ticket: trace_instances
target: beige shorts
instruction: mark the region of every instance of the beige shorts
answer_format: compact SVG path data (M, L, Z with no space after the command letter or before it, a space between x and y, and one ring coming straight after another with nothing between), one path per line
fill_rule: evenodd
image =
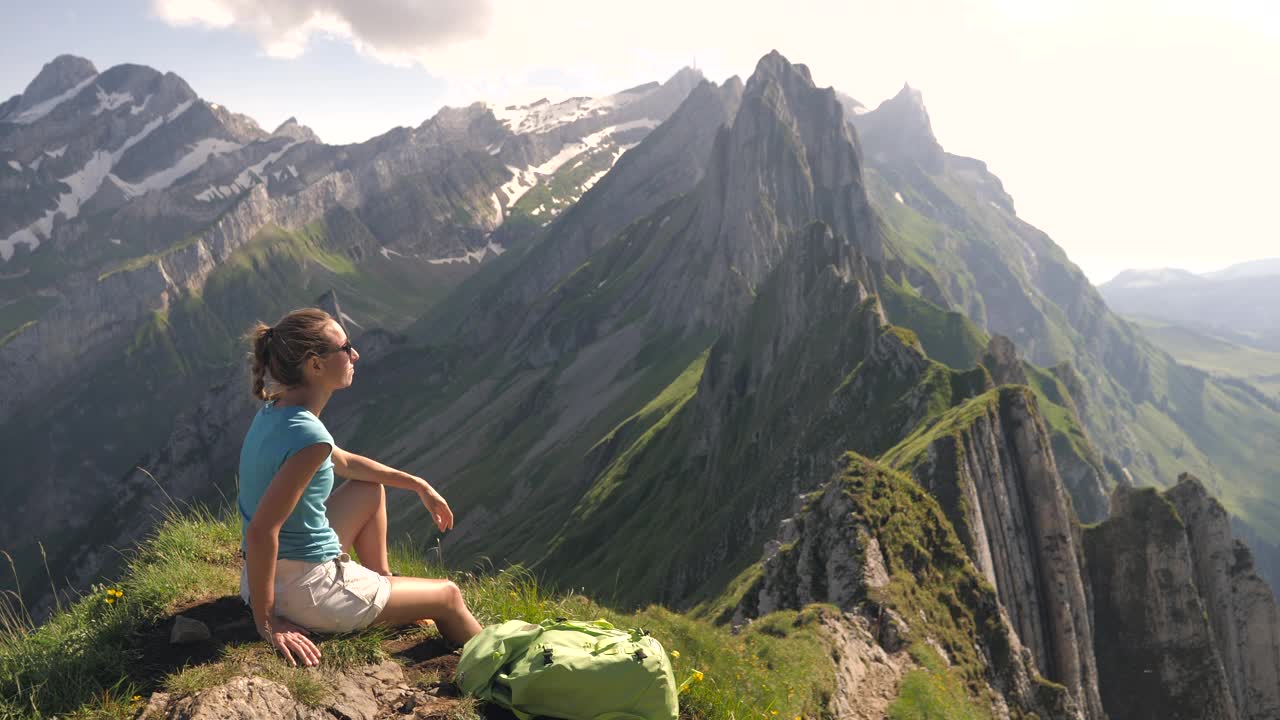
M390 579L360 565L345 553L332 560L320 563L283 559L277 559L275 579L275 614L310 630L329 633L346 632L365 628L374 621L388 602L391 592ZM243 600L249 604L249 586L246 564L242 564L240 593Z

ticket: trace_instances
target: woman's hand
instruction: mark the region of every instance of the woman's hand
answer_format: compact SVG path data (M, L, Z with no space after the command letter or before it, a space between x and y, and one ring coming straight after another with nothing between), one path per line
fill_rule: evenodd
M427 483L422 481L418 490L418 494L423 504L431 514L438 528L443 532L450 530L453 526L453 514L444 498Z
M274 617L268 621L256 623L260 636L280 652L291 665L296 667L300 659L307 666L317 666L320 661L320 650L311 640L307 630L282 618Z

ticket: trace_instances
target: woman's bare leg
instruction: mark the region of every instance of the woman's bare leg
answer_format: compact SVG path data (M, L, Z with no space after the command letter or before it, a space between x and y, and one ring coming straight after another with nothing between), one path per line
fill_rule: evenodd
M462 645L482 629L467 607L458 586L450 580L404 577L391 577L391 592L388 602L374 622L380 624L395 626L408 624L422 619L432 619L444 637L457 645Z
M330 525L337 533L344 552L349 552L354 548L362 565L382 575L390 575L387 551L387 520L385 488L381 484L350 480L332 492L327 502L327 515Z

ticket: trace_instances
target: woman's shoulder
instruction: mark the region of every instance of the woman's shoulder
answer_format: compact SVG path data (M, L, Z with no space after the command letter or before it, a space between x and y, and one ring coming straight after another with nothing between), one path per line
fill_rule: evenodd
M280 408L284 415L282 419L282 425L285 431L291 435L314 438L316 442L326 442L333 443L332 436L319 418L308 410L300 406L291 406Z

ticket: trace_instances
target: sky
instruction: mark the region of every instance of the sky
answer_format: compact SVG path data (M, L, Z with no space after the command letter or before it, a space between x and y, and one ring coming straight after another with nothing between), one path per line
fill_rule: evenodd
M570 0L126 0L109 3L4 0L5 41L0 47L0 98L20 93L47 61L64 52L87 57L101 70L128 61L179 74L203 97L254 118L268 131L292 115L331 143L359 142L400 125L416 126L443 106L483 100L498 104L611 93L695 65L711 80L748 76L758 59L773 48L809 67L818 85L833 86L873 108L907 83L921 91L938 140L948 152L983 159L1013 197L1020 217L1048 233L1096 284L1127 268L1178 267L1202 273L1249 260L1280 256L1280 201L1280 4L1269 0L937 0L789 2L652 0L644 4Z

